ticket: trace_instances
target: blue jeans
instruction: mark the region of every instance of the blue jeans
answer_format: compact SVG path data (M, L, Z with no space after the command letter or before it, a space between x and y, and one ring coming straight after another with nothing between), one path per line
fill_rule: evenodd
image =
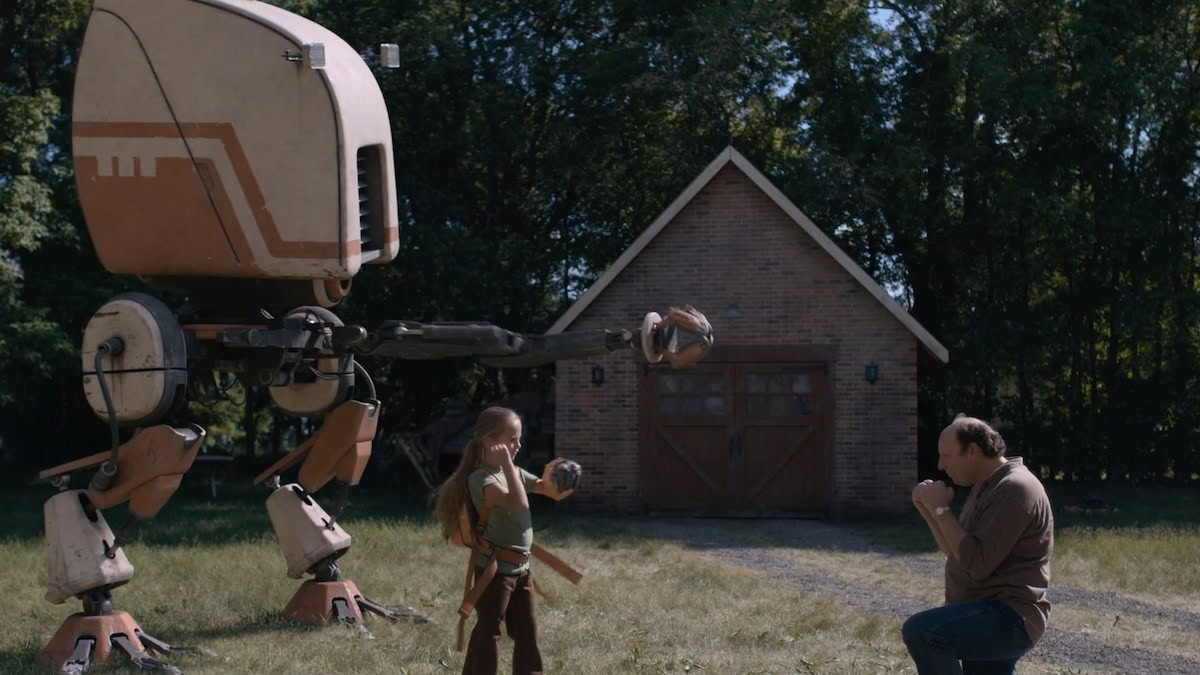
M924 611L909 617L902 627L903 640L916 665L919 675L1010 675L1014 674L1016 661L1032 648L1022 617L1006 604L997 600L949 605Z

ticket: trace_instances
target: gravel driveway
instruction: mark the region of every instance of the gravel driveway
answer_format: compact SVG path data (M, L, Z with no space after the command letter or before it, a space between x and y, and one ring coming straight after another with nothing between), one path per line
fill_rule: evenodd
M932 557L897 552L871 543L856 534L827 523L805 520L738 521L738 533L732 533L723 521L699 519L649 519L634 525L638 533L674 541L719 561L754 570L765 571L778 578L796 583L807 591L836 595L856 610L901 619L929 607L912 598L883 589L879 585L856 584L809 569L802 568L775 552L778 546L764 547L753 544L765 538L798 548L875 554L884 556L919 574L941 578L942 562ZM1052 615L1051 626L1030 655L1047 662L1074 669L1133 674L1194 675L1200 672L1200 661L1161 652L1106 644L1081 633L1055 629ZM1173 624L1174 628L1192 633L1200 640L1200 613L1158 606L1110 592L1093 591L1051 582L1050 595L1054 607L1070 607L1134 617L1150 624Z

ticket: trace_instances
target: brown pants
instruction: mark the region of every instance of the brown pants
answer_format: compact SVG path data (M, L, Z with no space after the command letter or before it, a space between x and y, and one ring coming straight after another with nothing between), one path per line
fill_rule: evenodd
M496 574L475 606L477 621L471 633L464 662L463 675L496 675L498 666L500 629L502 621L514 642L513 675L541 675L543 671L542 660L538 644L538 633L534 609L534 591L530 571L516 576ZM483 568L476 568L475 575L477 580Z

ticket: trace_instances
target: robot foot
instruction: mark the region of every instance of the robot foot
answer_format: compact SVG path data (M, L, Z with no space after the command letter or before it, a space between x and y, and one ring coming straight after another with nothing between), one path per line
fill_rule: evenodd
M383 606L361 596L356 599L361 610L373 613L385 618L395 621L406 621L423 624L435 623L432 617L418 613L414 608L400 605L396 606Z
M167 673L174 675L182 675L182 671L177 667L152 657L134 641L139 637L143 642L148 637L144 634L139 634L132 640L123 635L115 636L112 644L128 655L132 663L142 670L146 670Z
M187 647L170 644L162 640L139 631L138 636L143 644L152 651L165 654L169 653L180 654L193 653L220 660L227 663L231 661L230 657L223 657L216 653L208 649L200 647Z
M284 610L284 615L291 619L304 622L322 624L327 623L362 624L364 611L397 621L411 621L417 623L433 623L433 618L418 613L414 608L401 606L391 607L380 605L363 597L353 582L348 580L326 581L307 580L303 582Z
M58 667L59 673L73 675L81 674L87 671L94 662L105 661L114 650L124 652L136 666L141 669L181 675L182 671L175 666L151 657L145 648L158 649L157 645L166 644L144 634L130 615L123 611L114 611L110 614L102 615L73 614L66 619L38 658L38 662Z
M308 580L302 583L285 608L283 613L287 618L302 622L320 624L328 623L361 624L363 617L354 598L362 596L353 582L345 580L331 581L322 581Z

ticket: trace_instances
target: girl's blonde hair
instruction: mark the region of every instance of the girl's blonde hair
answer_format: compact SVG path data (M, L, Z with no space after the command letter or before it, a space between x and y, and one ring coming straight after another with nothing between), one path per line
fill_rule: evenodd
M447 538L456 527L461 513L469 498L468 489L468 479L471 473L482 464L483 439L505 430L515 422L520 423L520 417L515 411L508 408L495 406L484 409L477 418L474 435L464 449L460 463L454 473L437 489L434 513L441 525L443 536ZM474 509L467 509L473 528L476 524L477 516Z

